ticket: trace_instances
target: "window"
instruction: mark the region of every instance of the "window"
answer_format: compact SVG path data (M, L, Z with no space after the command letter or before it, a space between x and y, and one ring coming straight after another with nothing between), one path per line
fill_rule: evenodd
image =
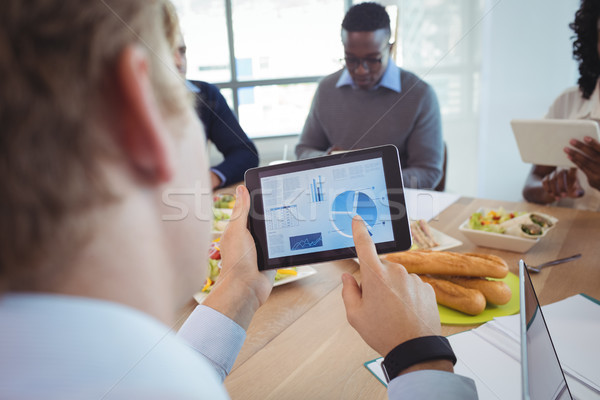
M474 118L476 109L473 103L477 93L476 78L480 70L480 33L476 30L483 5L481 1L466 2L462 0L399 0L396 62L400 66L411 70L435 88L440 104L441 112L445 122L459 119Z
M478 149L479 97L479 85L481 74L481 47L483 8L483 1L445 0L398 0L398 51L396 59L398 65L407 68L432 85L436 92L440 106L444 139L448 148L449 172L446 186L448 190L460 193L475 193L477 184L476 156Z
M320 78L341 68L339 60L343 53L340 43L340 26L345 10L343 0L223 0L175 0L188 50L188 79L208 81L219 86L249 136L255 138L299 133L305 121L317 83Z
M188 0L174 0L173 2L177 8L181 27L188 49L187 53L188 63L188 78L194 80L202 80L213 83L231 81L230 62L230 54L228 42L228 27L224 0L204 0L200 1Z
M219 86L249 136L253 138L297 134L301 131L319 78L342 68L338 60L344 55L340 39L340 26L346 9L353 3L348 0L174 0L181 20L182 31L188 45L188 79L208 81ZM482 1L446 0L396 0L386 7L390 15L393 39L397 42L395 58L397 64L414 72L433 86L438 96L445 125L444 132L447 139L452 140L447 125L454 120L461 120L463 130L465 119L475 119L477 108L475 102L479 70L479 34L469 34L481 13Z

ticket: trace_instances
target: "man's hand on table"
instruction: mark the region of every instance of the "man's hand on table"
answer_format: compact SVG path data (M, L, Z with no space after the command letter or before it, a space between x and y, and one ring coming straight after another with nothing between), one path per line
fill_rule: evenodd
M267 299L272 289L275 275L275 270L259 272L257 265L257 254L253 238L247 228L247 221L250 208L250 198L247 189L243 186L238 186L236 190L236 201L230 221L222 236L220 244L222 259L221 263L222 267L217 283L203 304L220 312L233 320L246 330L255 312Z
M343 286L342 295L349 323L355 328L368 345L384 357L399 344L418 337L440 335L441 331L440 320L434 292L431 286L421 281L417 275L408 273L401 265L384 263L379 258L374 245L362 219L355 217L352 224L354 240L360 265L361 282L360 286L351 274L342 275ZM445 360L435 360L416 364L401 373L424 369L436 369L452 371L452 363Z

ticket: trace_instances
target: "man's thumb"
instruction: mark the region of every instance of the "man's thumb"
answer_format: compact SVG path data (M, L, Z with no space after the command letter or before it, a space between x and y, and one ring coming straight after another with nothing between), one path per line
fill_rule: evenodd
M236 201L232 212L231 219L230 223L242 223L246 225L247 218L249 211L250 205L248 189L241 185L236 188Z

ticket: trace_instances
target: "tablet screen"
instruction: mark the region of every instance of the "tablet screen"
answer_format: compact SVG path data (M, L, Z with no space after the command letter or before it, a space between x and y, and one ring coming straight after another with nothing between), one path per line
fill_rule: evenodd
M259 255L259 264L263 269L310 263L339 258L355 257L351 226L354 215L361 215L373 240L380 251L396 251L400 245L402 251L411 246L402 187L401 175L396 148L390 145L375 148L250 170L246 177L247 184L252 196L253 210L251 217L251 230L255 238Z

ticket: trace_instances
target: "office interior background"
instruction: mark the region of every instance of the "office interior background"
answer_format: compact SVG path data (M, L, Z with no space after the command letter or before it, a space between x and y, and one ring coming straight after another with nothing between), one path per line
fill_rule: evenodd
M464 195L515 201L521 199L521 190L530 166L522 162L510 127L512 118L542 118L555 98L565 89L576 84L578 76L577 65L572 56L572 32L569 28L580 0L380 0L390 14L396 49L394 57L396 64L415 73L434 87L440 103L443 125L443 134L448 150L447 191ZM217 85L238 117L241 125L257 146L262 165L284 158L295 159L294 150L319 79L341 68L340 58L344 56L340 38L340 25L346 10L358 1L342 0L175 0L188 50L188 79L208 81ZM212 165L219 160L220 155L211 145L209 152Z

